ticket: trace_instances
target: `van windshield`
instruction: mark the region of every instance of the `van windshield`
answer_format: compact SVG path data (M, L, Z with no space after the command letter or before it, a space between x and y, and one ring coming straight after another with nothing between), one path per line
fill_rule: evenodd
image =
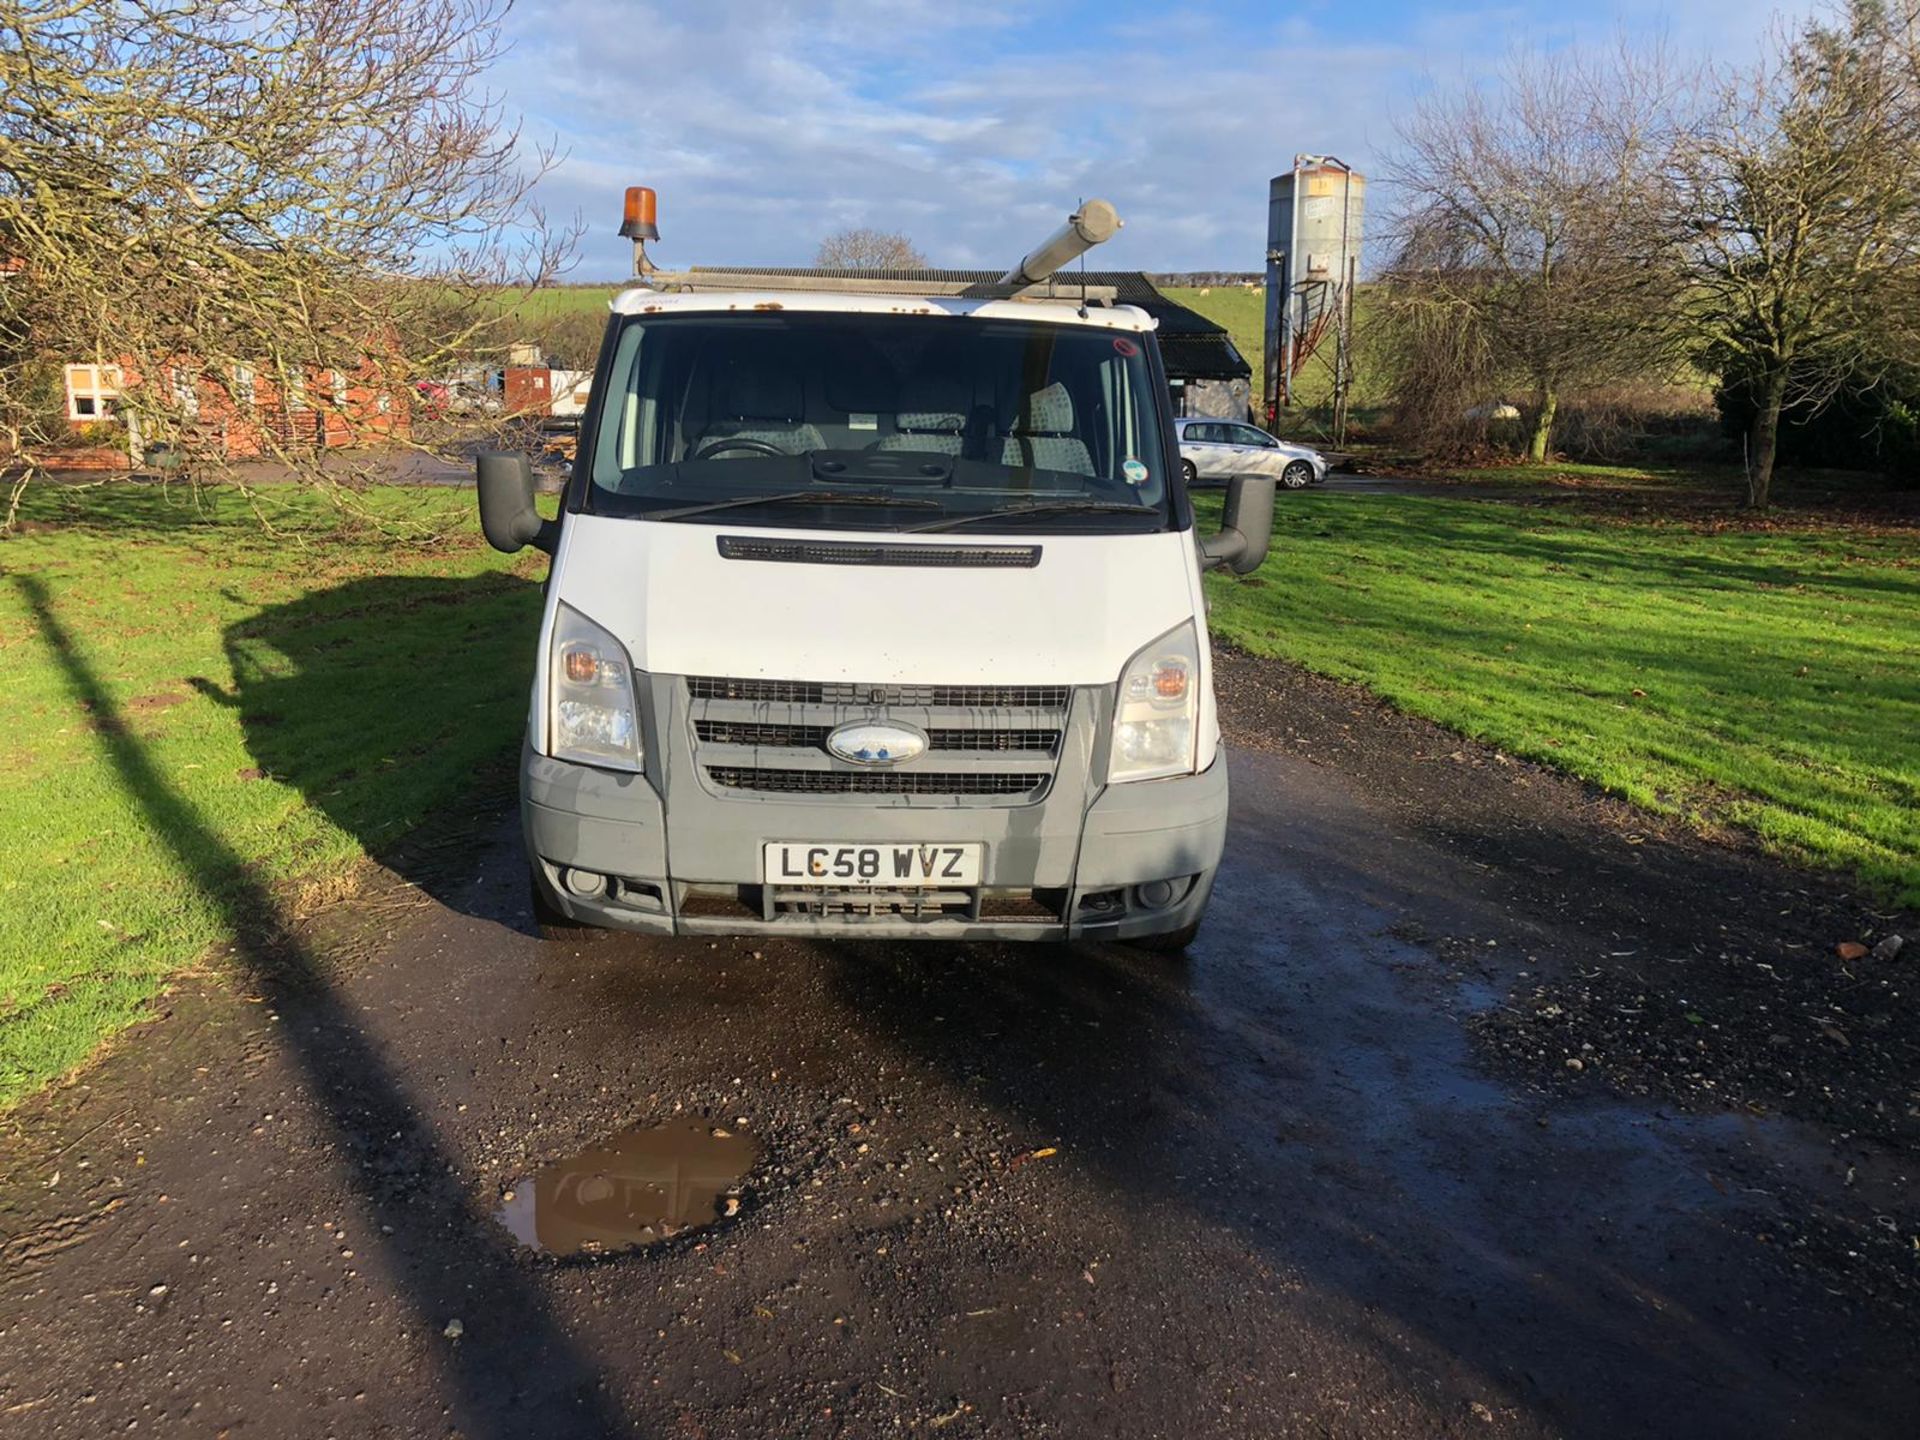
M847 529L1010 531L1035 529L1129 533L1170 528L1173 513L1153 377L1142 336L1118 330L966 317L767 312L630 318L616 334L611 369L591 430L585 507L600 514L696 523Z

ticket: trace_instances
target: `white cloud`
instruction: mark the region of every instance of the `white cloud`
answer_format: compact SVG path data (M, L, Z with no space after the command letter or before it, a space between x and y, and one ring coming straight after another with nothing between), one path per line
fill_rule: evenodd
M1518 40L1599 39L1623 24L1638 33L1662 21L1679 49L1746 58L1766 16L1746 0L1688 0L1675 11L1648 0L1624 0L1618 16L1569 22L1541 0L1421 17L1398 34L1354 35L1337 9L1306 9L1250 24L1205 11L1124 19L1091 29L1004 4L975 6L923 0L841 0L810 10L765 0L678 7L611 0L524 4L511 17L513 48L493 78L510 108L525 112L529 134L555 133L568 157L542 184L542 200L553 213L582 212L591 226L580 274L618 275L626 249L611 233L621 187L646 182L661 192L662 263L807 263L820 236L849 223L905 230L937 264L1005 265L1085 195L1112 198L1129 224L1099 263L1140 269L1257 268L1263 251L1266 181L1302 149L1340 154L1365 170L1391 133L1390 113L1432 76L1442 83L1483 66Z

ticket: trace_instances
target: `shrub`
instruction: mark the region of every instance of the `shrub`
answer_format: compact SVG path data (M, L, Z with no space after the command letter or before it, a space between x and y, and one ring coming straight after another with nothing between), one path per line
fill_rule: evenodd
M1901 366L1872 382L1846 384L1818 407L1785 413L1779 432L1779 457L1782 463L1882 473L1903 484L1920 484L1920 366ZM1729 377L1720 385L1715 397L1723 432L1737 446L1750 431L1757 408L1753 384L1739 377Z

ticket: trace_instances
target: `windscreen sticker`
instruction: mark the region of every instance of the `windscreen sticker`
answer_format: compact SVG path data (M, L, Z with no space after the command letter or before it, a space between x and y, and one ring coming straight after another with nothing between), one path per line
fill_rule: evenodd
M1139 347L1132 341L1124 337L1114 337L1112 344L1113 348L1116 353L1123 357L1131 358L1139 354Z
M1148 466L1139 459L1130 457L1123 462L1122 471L1127 481L1136 487L1144 485L1149 480L1150 472Z

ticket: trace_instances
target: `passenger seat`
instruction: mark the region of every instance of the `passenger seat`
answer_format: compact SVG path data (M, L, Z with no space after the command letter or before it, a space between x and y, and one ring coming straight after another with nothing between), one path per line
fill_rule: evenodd
M1003 440L1001 464L1014 469L1044 469L1092 477L1096 473L1090 451L1075 432L1072 400L1064 385L1056 382L1029 396L1013 429Z

